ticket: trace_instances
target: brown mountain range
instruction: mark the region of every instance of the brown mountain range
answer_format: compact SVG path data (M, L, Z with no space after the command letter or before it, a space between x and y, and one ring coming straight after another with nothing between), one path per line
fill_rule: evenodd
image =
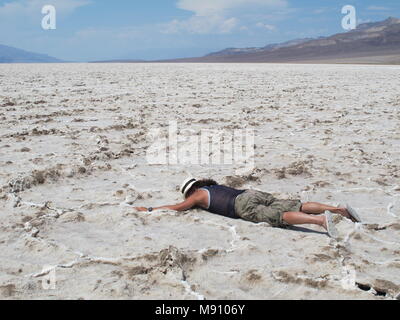
M252 62L256 63L260 62L283 63L357 63L400 64L400 19L392 17L380 22L360 24L356 29L348 32L337 34L327 37L304 41L295 41L291 44L282 46L276 45L259 48L236 49L232 48L228 49L202 57L170 60L163 62L230 62L241 63Z

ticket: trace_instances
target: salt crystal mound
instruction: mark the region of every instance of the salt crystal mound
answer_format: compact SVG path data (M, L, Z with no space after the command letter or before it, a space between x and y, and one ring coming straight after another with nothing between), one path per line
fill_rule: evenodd
M7 299L393 299L400 296L400 246L399 125L400 83L398 66L227 64L178 64L65 64L37 65L0 65L0 262L0 298ZM262 190L284 198L296 198L333 204L350 203L361 215L364 223L356 224L337 216L333 218L339 232L338 240L330 239L321 228L306 225L285 230L238 220L230 220L198 210L182 213L163 211L150 214L135 212L130 206L156 206L182 201L177 188L189 173L201 177L210 177L237 188ZM239 163L225 165L189 164L148 164L145 154L153 140L149 132L155 128L153 139L160 140L168 136L169 121L176 121L183 148L190 144L190 129L197 133L202 129L233 131L253 128L255 135L254 169L238 174Z

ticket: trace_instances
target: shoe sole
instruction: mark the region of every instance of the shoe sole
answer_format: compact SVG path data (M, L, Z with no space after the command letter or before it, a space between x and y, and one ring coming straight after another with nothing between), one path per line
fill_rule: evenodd
M337 239L338 237L338 232L333 222L332 215L329 211L326 211L325 214L326 219L327 223L327 229L328 235L332 238Z
M353 219L357 221L356 222L360 223L362 222L361 219L357 213L352 207L347 204L346 207L347 210Z

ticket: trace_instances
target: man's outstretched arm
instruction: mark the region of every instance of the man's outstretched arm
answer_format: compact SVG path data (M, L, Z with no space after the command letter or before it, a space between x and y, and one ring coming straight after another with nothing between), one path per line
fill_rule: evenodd
M203 196L201 192L195 192L195 193L183 202L175 205L168 205L155 208L152 210L160 210L165 209L169 210L178 211L179 212L188 210L193 208L200 204L203 201L202 196ZM148 208L142 207L136 207L134 208L138 211L148 211Z

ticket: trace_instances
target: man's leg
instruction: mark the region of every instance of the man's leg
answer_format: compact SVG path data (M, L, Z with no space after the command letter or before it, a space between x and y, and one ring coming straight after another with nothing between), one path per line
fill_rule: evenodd
M302 204L301 212L309 214L321 214L325 212L325 211L329 211L336 214L339 214L347 218L350 218L350 215L346 208L340 208L314 202L309 202Z
M324 216L315 216L311 215L301 212L285 212L282 217L285 222L291 225L312 224L318 225L323 227L327 230L326 217Z

